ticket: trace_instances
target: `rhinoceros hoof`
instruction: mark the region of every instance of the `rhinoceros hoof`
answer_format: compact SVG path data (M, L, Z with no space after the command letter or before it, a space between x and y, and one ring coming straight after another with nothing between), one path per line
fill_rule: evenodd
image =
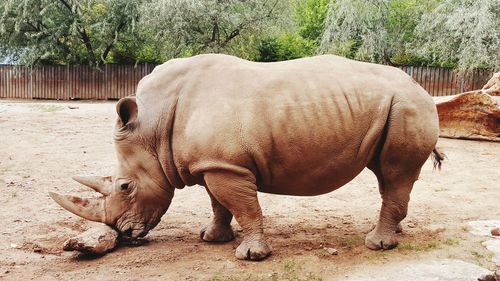
M210 242L225 242L233 240L235 238L233 230L231 226L216 226L212 224L211 224L201 229L200 234L200 238L205 241Z
M373 230L366 236L365 243L366 247L367 247L372 250L382 250L380 249L386 250L395 248L398 244L398 242L394 234L389 233L385 234L380 234L375 232L375 230Z
M243 241L237 248L235 254L238 259L245 260L243 259L257 261L265 258L270 255L272 250L270 246L266 242L262 241Z

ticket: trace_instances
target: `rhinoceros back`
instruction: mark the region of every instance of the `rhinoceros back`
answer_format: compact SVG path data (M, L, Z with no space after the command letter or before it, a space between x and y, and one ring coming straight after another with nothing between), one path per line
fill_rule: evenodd
M259 190L271 193L297 195L314 195L329 192L347 183L364 168L379 150L391 110L396 100L400 103L407 97L411 99L428 99L427 94L410 78L400 70L390 67L358 62L334 56L323 56L276 63L256 63L222 55L205 55L183 60L179 78L184 83L177 88L179 94L172 137L172 150L179 173L186 183L198 183L204 172L211 170L226 170L237 173L248 171L255 175Z

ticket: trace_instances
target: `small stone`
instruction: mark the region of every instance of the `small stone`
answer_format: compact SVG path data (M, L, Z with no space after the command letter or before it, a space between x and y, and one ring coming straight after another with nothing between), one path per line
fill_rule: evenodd
M337 249L333 248L328 248L326 249L329 254L332 255L338 255L338 253Z
M496 236L500 236L500 228L496 227L497 228L493 228L491 231L491 235Z
M415 228L417 226L413 223L409 223L408 222L407 227L411 228Z
M117 245L118 234L116 230L106 225L102 225L97 227L92 228L76 236L69 239L65 242L63 246L63 250L68 251L79 251L85 254L96 255L102 255L111 250Z
M498 280L494 275L490 274L486 275L485 275L477 279L479 281L496 281Z
M436 228L432 228L431 231L437 234L437 233L441 233L447 230L446 229L445 227L434 227Z
M12 243L10 244L11 248L18 248L18 245L14 243Z

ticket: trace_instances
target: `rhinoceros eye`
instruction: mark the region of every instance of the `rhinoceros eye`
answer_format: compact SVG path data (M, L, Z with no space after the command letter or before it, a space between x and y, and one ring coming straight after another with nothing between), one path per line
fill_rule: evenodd
M128 190L129 188L129 184L128 182L126 183L122 183L120 186L121 190L124 191Z

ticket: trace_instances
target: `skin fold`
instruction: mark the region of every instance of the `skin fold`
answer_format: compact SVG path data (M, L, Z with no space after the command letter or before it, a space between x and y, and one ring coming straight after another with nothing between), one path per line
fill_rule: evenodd
M196 57L172 60L158 67L139 82L136 97L123 98L117 105L118 120L115 130L115 145L118 157L118 173L112 177L90 180L76 179L105 195L86 205L101 206L98 213L85 209L74 197L50 194L56 201L68 210L88 219L101 221L132 237L143 236L158 223L171 202L175 189L197 184L204 186L210 195L214 214L212 220L201 232L201 238L206 241L220 242L232 240L235 236L230 226L233 216L243 230L243 243L235 250L238 259L260 260L271 254L271 247L266 241L263 231L262 213L257 196L258 192L304 196L320 195L346 185L367 166L377 177L383 202L377 226L366 236L366 246L372 249L389 249L398 245L395 236L399 223L406 215L410 192L423 164L435 148L439 131L436 107L430 96L410 77L396 68L354 61L330 55L273 63L256 63L225 55L201 55ZM105 180L105 188L94 188Z

